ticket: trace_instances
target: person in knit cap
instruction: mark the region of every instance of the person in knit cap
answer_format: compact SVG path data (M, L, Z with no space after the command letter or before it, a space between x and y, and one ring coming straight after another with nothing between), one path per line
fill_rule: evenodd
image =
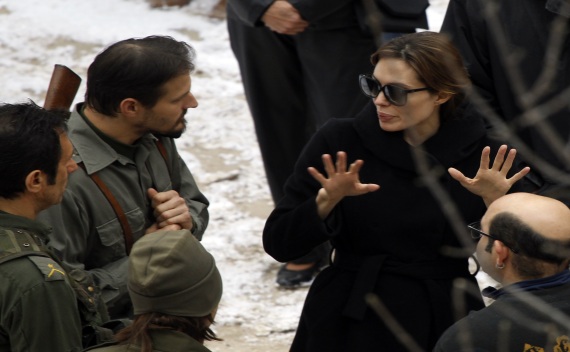
M102 345L87 351L139 351L143 352L160 351L185 351L206 352L211 351L202 344L206 340L219 340L210 328L222 295L222 280L213 257L188 230L157 232L145 235L135 243L129 257L128 288L135 314L131 325L118 332L115 336L115 342Z

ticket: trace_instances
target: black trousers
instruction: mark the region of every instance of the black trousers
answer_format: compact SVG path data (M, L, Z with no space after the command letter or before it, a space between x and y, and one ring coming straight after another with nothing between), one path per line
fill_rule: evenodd
M272 198L276 204L284 195L283 189L287 179L292 173L297 159L312 134L330 118L353 117L369 100L359 91L358 74L373 72L373 67L369 59L376 49L373 39L363 34L358 26L326 30L307 30L295 36L281 35L271 31L265 27L250 27L229 16L227 20L231 46L239 65L246 97L254 123L256 133ZM314 257L321 254L314 253L300 262L313 262Z

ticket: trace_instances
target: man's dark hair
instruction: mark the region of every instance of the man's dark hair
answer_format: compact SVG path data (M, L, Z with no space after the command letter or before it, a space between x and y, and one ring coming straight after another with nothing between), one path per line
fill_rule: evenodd
M512 264L522 278L537 278L544 276L544 268L543 264L549 263L559 265L570 258L570 242L549 239L543 236L524 223L520 218L508 212L504 212L497 215L491 220L489 233L499 239L507 245L515 249L519 253L512 255ZM490 239L489 244L486 250L490 251L493 240Z
M87 89L85 95L85 100L87 104L99 113L109 116L116 116L121 101L127 98L135 99L148 108L152 107L164 93L163 85L168 81L183 74L190 74L194 69L195 51L190 45L167 36L151 36L143 38L133 38L124 40L111 45L98 55L88 69L87 78Z
M35 170L41 170L47 174L49 184L54 184L56 179L58 164L61 157L61 149L59 135L67 130L67 114L63 112L48 111L38 106L33 102L14 104L0 104L0 198L13 199L25 191L25 180L28 174Z

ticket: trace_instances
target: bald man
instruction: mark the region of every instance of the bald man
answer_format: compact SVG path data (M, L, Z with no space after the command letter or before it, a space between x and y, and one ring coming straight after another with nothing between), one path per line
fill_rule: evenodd
M501 290L490 287L483 290L483 295L495 300L492 304L478 312L473 312L449 328L438 341L434 351L570 351L570 274L568 270L570 246L570 209L564 204L554 199L527 193L514 193L502 197L491 203L480 223L469 225L473 238L479 238L476 253L482 269L502 285Z

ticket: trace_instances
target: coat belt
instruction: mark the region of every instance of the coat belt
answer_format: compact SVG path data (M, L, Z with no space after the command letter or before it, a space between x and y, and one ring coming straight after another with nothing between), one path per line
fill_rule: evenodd
M437 301L431 307L441 307L449 304L448 300L440 294L442 288L433 280L451 280L458 277L466 277L470 275L467 266L459 266L456 260L444 260L431 262L411 263L404 263L395 261L386 255L378 255L370 256L354 254L340 251L336 251L332 265L347 270L356 271L356 278L347 302L341 315L357 320L363 320L367 307L364 297L369 293L373 293L380 273L387 273L416 278L424 284L428 291L431 301Z

